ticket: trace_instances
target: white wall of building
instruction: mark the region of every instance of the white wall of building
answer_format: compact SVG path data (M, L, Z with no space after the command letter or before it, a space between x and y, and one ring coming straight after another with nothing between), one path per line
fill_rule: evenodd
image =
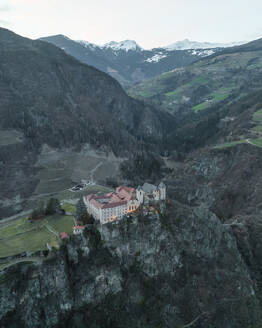
M140 189L138 190L136 190L136 197L140 205L141 204L144 202L144 191Z
M87 212L93 216L95 220L99 220L101 224L103 224L117 220L122 219L124 215L137 209L142 203L148 202L149 198L148 198L146 193L142 189L136 190L136 200L131 200L126 204L115 207L107 208L98 208L94 205L86 198L83 199L87 209ZM155 201L164 200L166 199L166 187L164 186L157 189L153 191L153 197Z
M162 187L164 188L160 188L160 200L166 200L166 187Z

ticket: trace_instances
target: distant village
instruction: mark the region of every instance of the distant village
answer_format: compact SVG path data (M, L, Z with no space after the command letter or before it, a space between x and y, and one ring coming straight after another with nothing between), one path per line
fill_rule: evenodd
M142 186L140 186L136 189L131 187L123 186L117 187L115 191L103 195L93 194L82 197L88 214L92 216L98 222L102 225L111 222L117 222L125 216L135 212L142 206L147 208L150 210L154 210L156 206L165 203L166 199L166 185L162 182L158 185L146 183ZM73 234L78 234L82 233L84 226L74 226Z

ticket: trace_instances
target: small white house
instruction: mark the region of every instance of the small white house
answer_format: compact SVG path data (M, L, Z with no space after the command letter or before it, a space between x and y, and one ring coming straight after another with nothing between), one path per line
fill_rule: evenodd
M73 230L73 234L75 235L82 234L84 230L85 227L83 226L74 226Z

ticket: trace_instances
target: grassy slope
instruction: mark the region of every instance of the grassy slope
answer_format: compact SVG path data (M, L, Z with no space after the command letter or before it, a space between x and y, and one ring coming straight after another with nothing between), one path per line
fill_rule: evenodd
M233 147L240 144L246 143L246 141L244 140L237 140L239 141L234 141L221 144L218 145L213 148L215 149L224 149Z
M59 239L51 232L46 228L45 223L47 223L56 233L65 232L71 235L73 227L75 224L73 216L67 216L56 215L45 218L47 219L32 223L26 218L21 218L17 220L9 222L0 226L0 258L17 255L26 251L35 252L47 249L46 243L57 248ZM100 192L102 193L112 191L109 188L97 185L89 185L84 191L72 192L68 190L64 191L56 196L61 200L65 200L62 208L67 212L74 214L76 206L65 201L68 200L77 200L82 196L87 194Z
M182 104L196 111L205 109L225 100L231 95L236 96L241 86L245 86L249 80L254 84L259 81L258 77L262 77L262 50L255 51L223 54L205 58L183 69L178 69L142 83L135 86L129 90L129 94L134 97L161 101L162 106L172 111L176 109ZM243 95L244 90L240 91Z
M76 206L69 203L64 203L61 207L67 212L74 214L76 211Z
M7 257L12 256L28 251L34 252L47 249L46 245L47 243L51 244L55 243L57 238L43 226L34 230L18 235L10 236L9 238L0 240L0 257Z
M261 134L262 132L262 109L261 109L257 111L256 111L253 116L253 120L256 125L252 129L252 131L258 134Z
M256 125L249 132L253 134L254 138L247 138L246 136L242 136L241 140L238 140L221 144L214 147L216 149L223 149L233 147L237 145L250 142L249 143L254 145L258 147L262 147L262 137L261 139L262 133L262 109L260 109L253 114L253 123ZM259 138L255 138L255 136L257 137Z
M71 234L73 229L73 227L75 224L75 222L73 216L54 216L47 218L48 222L48 223L55 231L59 232L63 232L63 231L69 234Z
M0 258L17 255L26 251L34 252L47 249L46 243L52 246L58 247L58 239L55 234L49 231L45 226L45 220L31 223L29 222L28 218L24 218L12 222L0 228ZM53 230L58 233L64 231L71 235L74 224L74 218L71 216L64 216L54 215L56 216L47 217L46 220Z

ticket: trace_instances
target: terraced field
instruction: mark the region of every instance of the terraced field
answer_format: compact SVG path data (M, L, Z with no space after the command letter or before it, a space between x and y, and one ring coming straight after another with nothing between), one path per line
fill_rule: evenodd
M47 242L52 247L59 248L59 238L56 237L59 233L64 231L71 235L75 222L73 216L65 216L55 215L36 222L30 222L28 218L23 218L6 224L0 227L0 258L4 258L17 255L26 252L35 252L47 249ZM47 229L46 224L48 224L57 234L53 233Z
M57 215L51 216L39 221L31 222L28 217L24 217L3 222L0 226L0 271L1 269L1 258L11 257L26 252L32 252L32 253L43 250L47 250L47 243L52 247L59 248L59 232L65 232L72 235L73 226L75 225L74 215L76 208L76 203L81 196L93 193L105 193L111 191L111 189L100 185L88 185L85 190L74 192L67 190L63 191L54 195L63 203L62 208L67 212L73 215ZM40 201L44 200L43 196ZM45 197L48 199L49 195Z
M116 176L119 171L119 166L122 161L109 154L92 152L91 150L84 153L56 151L51 149L45 149L39 157L39 160L37 164L41 169L37 175L39 182L35 190L34 194L37 195L60 193L78 183L83 179L85 180L104 181L109 176Z

